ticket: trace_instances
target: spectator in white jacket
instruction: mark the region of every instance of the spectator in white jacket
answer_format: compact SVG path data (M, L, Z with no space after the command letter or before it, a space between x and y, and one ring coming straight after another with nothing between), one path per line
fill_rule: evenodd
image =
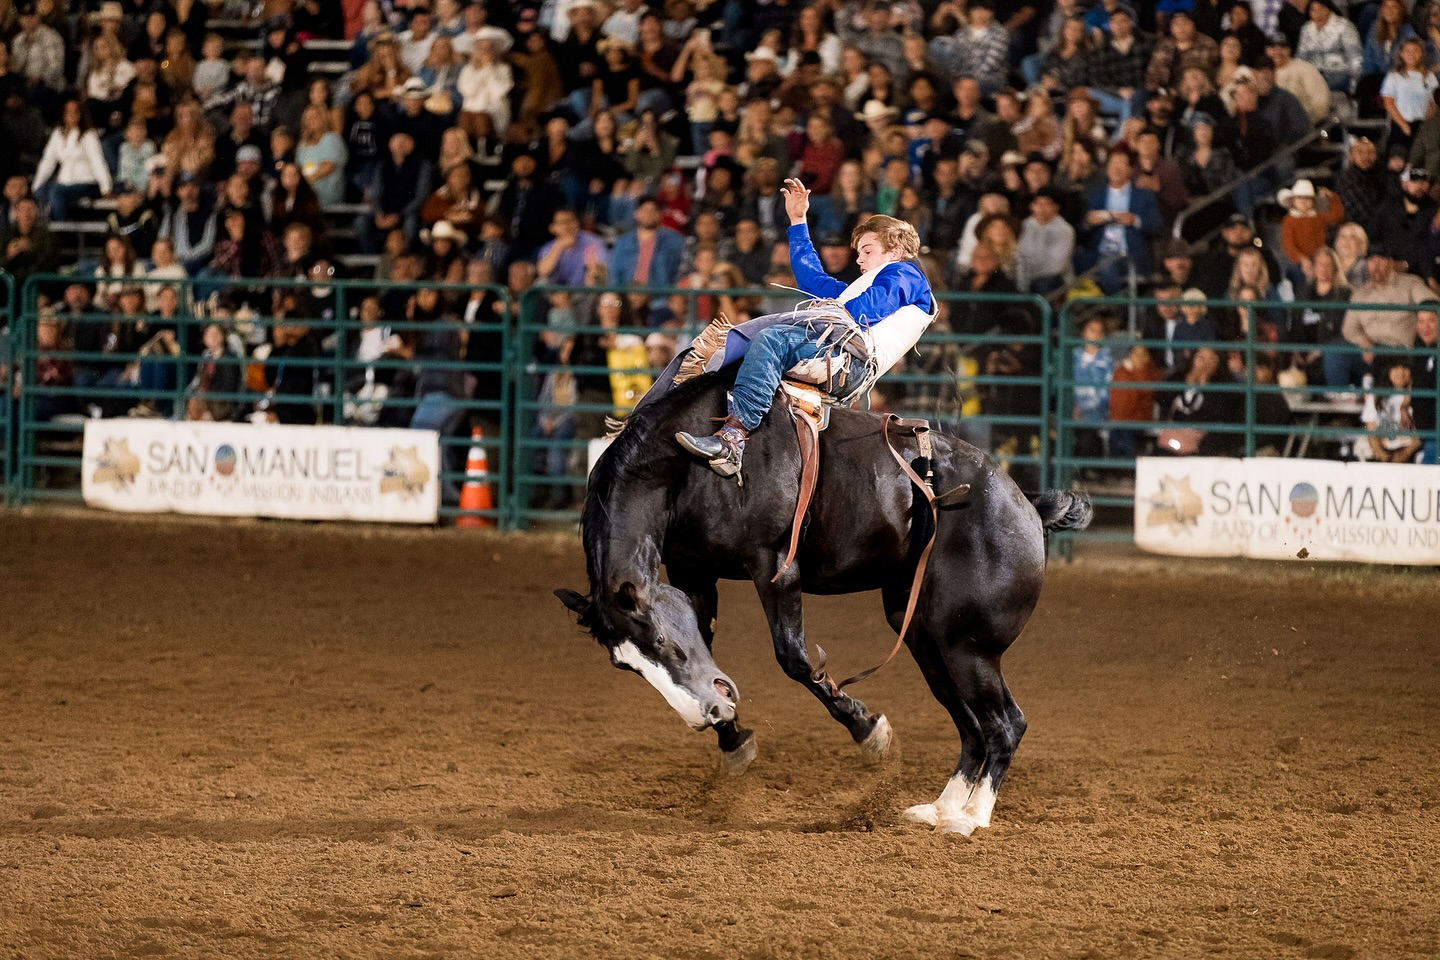
M65 221L72 207L78 200L108 195L112 190L111 175L103 154L98 136L80 99L70 97L62 106L61 122L51 134L37 169L32 188L37 197L45 206L51 221Z
M457 87L462 99L459 123L473 138L502 137L510 121L509 97L514 85L513 69L502 58L514 42L508 32L493 26L485 26L476 31L470 61L460 72Z
M1348 94L1353 91L1362 71L1363 46L1355 24L1334 12L1333 0L1311 0L1308 9L1309 20L1301 29L1295 57L1313 64L1320 72L1330 90Z

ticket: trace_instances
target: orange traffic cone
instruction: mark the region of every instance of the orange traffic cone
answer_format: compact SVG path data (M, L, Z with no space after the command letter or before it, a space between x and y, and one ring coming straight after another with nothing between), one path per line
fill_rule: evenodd
M460 493L459 506L462 511L488 511L493 509L493 498L488 479L488 463L483 441L483 431L478 425L472 429L472 444L466 462L466 480ZM491 518L467 513L457 517L456 526L465 528L494 527L496 522Z

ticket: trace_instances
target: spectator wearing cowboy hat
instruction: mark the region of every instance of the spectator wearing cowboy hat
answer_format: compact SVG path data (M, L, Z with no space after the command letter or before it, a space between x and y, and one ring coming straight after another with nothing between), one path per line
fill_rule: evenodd
M892 126L899 114L898 108L889 106L878 100L871 99L866 101L862 110L855 113L856 119L864 123L871 134L878 140Z
M428 279L437 280L445 280L452 263L465 258L465 249L469 241L468 235L447 220L439 220L432 229L420 231L420 239L430 247L424 258L423 276Z
M564 87L567 91L588 90L604 61L597 45L602 38L599 30L602 6L595 0L572 0L567 4L562 0L556 5L552 36L557 42L554 52ZM556 28L566 25L560 36L555 35Z
M779 57L773 49L766 45L745 54L747 63L744 82L740 86L738 92L742 100L770 100L779 90L784 81L779 72Z
M511 66L503 58L511 48L513 41L509 33L497 27L486 25L473 32L469 61L460 71L457 87L461 97L459 124L472 138L502 137L510 122L510 96L514 86L514 77Z
M1287 258L1294 267L1305 265L1325 243L1327 231L1344 221L1346 211L1340 197L1327 187L1318 191L1310 179L1300 179L1290 188L1281 189L1277 196L1278 203L1288 211L1281 228L1282 248ZM1286 272L1293 282L1298 279ZM1304 282L1296 282L1297 290Z
M414 140L416 152L432 164L438 161L441 136L446 125L444 119L427 109L426 105L431 93L419 77L410 77L399 90L401 109L394 114L390 127L391 131L408 133Z

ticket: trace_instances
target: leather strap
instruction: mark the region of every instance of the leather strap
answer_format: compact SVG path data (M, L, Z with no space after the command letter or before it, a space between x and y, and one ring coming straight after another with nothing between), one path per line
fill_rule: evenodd
M889 663L902 646L917 605L920 590L930 555L938 533L938 515L935 496L930 480L934 471L927 465L927 478L920 477L893 445L889 433L891 425L915 430L923 455L929 460L930 443L928 422L920 419L905 419L892 414L886 414L882 424L882 434L887 448L906 476L925 495L932 518L932 529L928 540L918 560L903 621L894 646L883 662L841 682L837 688L842 690L847 686L870 677ZM947 497L968 491L968 485L962 485L947 492Z
M794 409L792 404L790 411L796 428L802 459L802 469L795 513L792 522L791 538L788 553L779 570L771 582L776 583L792 564L797 552L804 519L808 511L818 479L819 461L819 444L818 427L809 416Z

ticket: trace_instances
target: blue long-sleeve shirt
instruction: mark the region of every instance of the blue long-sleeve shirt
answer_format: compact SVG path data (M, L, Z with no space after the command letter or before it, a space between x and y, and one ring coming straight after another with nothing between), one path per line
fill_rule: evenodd
M910 261L900 261L886 265L877 273L868 289L844 303L852 318L863 328L868 328L908 305L916 305L928 313L932 310L933 296L928 282L920 268ZM812 298L838 299L848 285L826 274L810 238L807 226L803 224L791 225L788 231L791 264L799 288Z

